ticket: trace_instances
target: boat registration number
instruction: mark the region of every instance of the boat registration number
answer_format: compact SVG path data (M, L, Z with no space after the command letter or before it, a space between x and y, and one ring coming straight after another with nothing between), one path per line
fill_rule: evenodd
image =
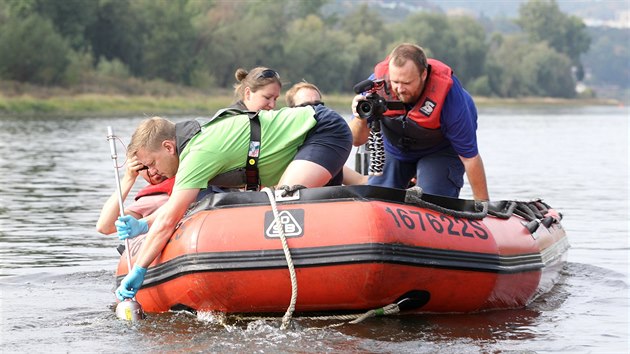
M426 231L430 229L439 234L445 234L453 236L459 236L483 239L484 240L488 239L488 232L478 220L459 218L450 216L443 214L436 215L426 212L422 212L415 210L410 210L399 208L394 208L386 207L385 211L392 217L394 222L398 228L406 228L410 230L416 230L416 228Z

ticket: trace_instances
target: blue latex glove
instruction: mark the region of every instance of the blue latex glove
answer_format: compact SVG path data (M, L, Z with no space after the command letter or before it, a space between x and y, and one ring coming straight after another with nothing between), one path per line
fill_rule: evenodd
M117 298L122 301L127 298L133 298L141 286L145 276L147 269L139 266L135 265L130 273L125 276L120 285L115 292Z
M126 215L118 218L115 222L116 227L118 236L120 240L124 240L128 238L132 238L137 236L148 232L148 222L142 219L138 220L130 215Z

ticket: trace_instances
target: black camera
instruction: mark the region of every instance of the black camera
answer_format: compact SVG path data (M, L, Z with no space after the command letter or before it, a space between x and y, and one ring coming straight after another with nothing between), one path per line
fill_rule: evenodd
M356 111L360 118L370 121L382 118L383 114L389 109L397 110L404 109L404 105L399 101L388 101L375 92L382 88L388 93L387 83L381 79L372 81L368 79L356 84L353 89L358 94L365 92L368 92L367 96L362 100L357 103Z
M384 98L379 95L375 93L370 93L364 100L360 100L357 105L356 110L359 117L363 119L367 119L370 121L376 118L380 118L387 109L387 102Z

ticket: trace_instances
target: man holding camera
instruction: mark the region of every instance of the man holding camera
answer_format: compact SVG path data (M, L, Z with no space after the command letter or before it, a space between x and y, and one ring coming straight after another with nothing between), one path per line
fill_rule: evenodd
M375 66L374 79L383 79L385 84L375 92L388 102L401 101L405 109L391 109L389 103L387 110L378 117L383 135L385 154L385 163L382 175L370 176L368 184L396 188L407 188L410 180L415 176L417 180L416 184L429 194L458 197L463 184L463 174L466 173L475 200L488 200L489 198L483 163L478 151L476 134L477 124L477 111L471 96L467 93L447 65L436 60L427 58L422 48L413 44L404 43L396 47L387 58ZM350 124L354 145L359 146L367 142L370 132L370 119L362 119L357 113L357 105L367 97L360 94L353 99L352 108L354 117Z

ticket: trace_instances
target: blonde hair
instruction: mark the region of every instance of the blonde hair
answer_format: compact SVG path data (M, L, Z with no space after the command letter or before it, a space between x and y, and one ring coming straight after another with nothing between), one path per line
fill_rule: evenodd
M313 90L317 92L320 98L320 102L322 98L322 93L316 85L304 81L294 84L286 93L285 96L285 102L288 107L295 107L295 94L302 89L309 89Z
M161 117L152 117L141 122L133 134L130 142L127 148L127 156L130 157L134 156L140 149L147 149L150 151L157 151L160 147L163 141L168 140L176 141L175 127L175 123Z
M279 75L275 70L265 67L257 67L248 71L242 68L238 68L235 73L235 78L238 82L234 84L234 95L237 100L243 100L245 89L248 86L253 93L268 85L276 82L281 88L282 84L280 80ZM269 77L263 77L263 74L269 72L276 74Z
M394 48L389 56L390 60L388 61L393 64L397 67L403 66L409 59L415 64L417 68L419 73L422 74L428 66L427 63L427 58L423 48L417 45L409 43L403 43Z

